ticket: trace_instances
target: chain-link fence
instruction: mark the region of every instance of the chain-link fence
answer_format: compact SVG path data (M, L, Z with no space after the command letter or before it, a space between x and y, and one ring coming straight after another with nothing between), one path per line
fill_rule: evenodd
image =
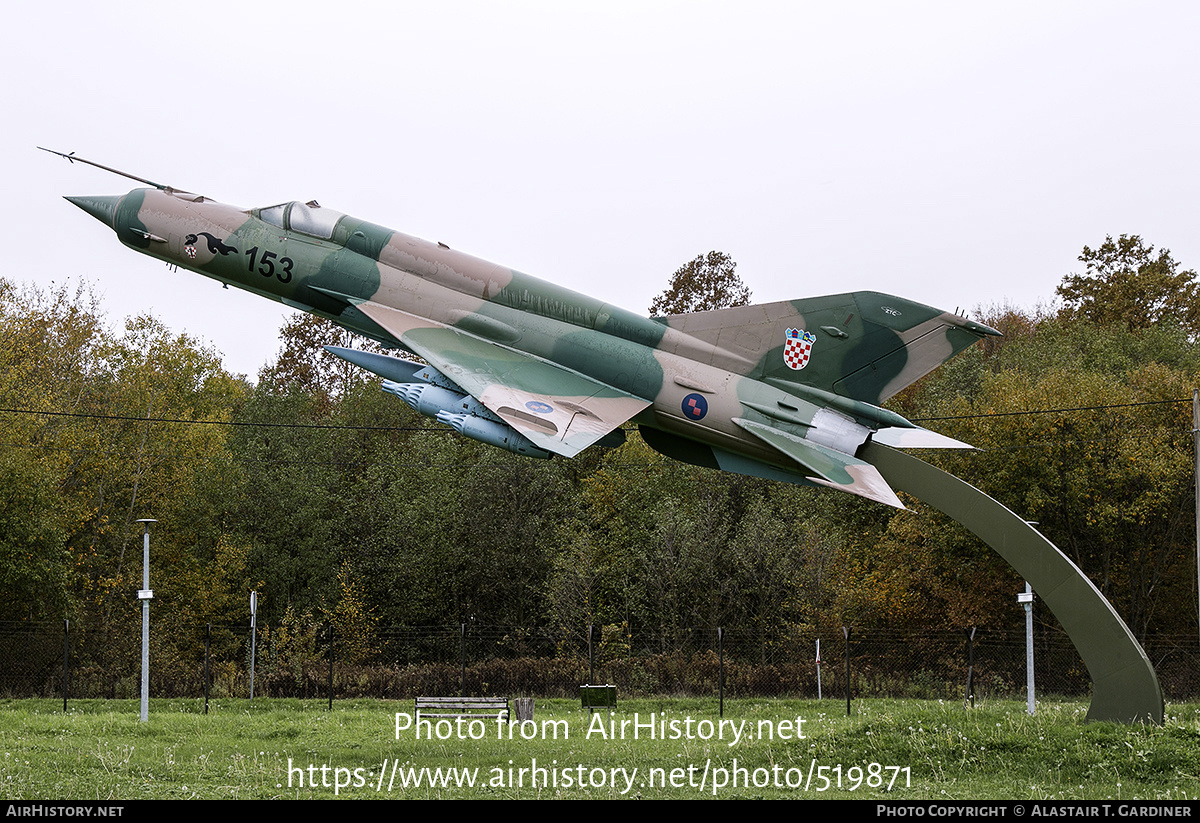
M631 633L618 626L556 629L465 625L376 629L368 644L362 638L338 637L328 625L260 626L254 645L254 692L255 696L326 698L365 697L410 699L418 695L483 695L577 697L579 684L614 684L621 696L844 697L848 680L854 697L901 697L965 700L969 669L975 697L1019 697L1025 694L1026 657L1024 632L977 629L971 642L967 632L915 632L852 628L848 640L840 627L822 635L795 633L766 634L728 629ZM133 698L140 690L140 633L69 626L62 622L0 623L0 696L91 698ZM189 632L190 656L160 633L151 635L151 695L158 697L200 697L249 696L251 639L248 627L212 625ZM1045 630L1034 636L1035 686L1039 695L1085 696L1091 691L1088 673L1065 634ZM1194 637L1158 638L1144 644L1168 700L1191 700L1200 695L1200 646Z

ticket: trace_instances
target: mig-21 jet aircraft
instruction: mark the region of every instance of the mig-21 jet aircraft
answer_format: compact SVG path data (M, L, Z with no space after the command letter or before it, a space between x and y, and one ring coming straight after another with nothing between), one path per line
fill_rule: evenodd
M592 445L619 443L630 420L651 447L672 458L701 466L794 483L827 486L903 509L893 485L935 506L985 540L1025 577L1069 633L1094 680L1090 719L1162 723L1164 701L1152 665L1128 628L1102 594L1066 556L1020 516L961 480L898 450L909 448L963 448L967 445L915 425L879 404L994 330L968 319L887 294L858 292L649 319L504 267L304 201L245 210L101 166L145 185L123 195L66 198L114 230L121 242L137 251L314 314L425 361L420 363L365 351L331 348L333 353L384 378L383 389L472 438L533 457L573 456Z
M794 483L824 485L903 509L900 500L876 467L861 457L868 440L895 448L963 448L967 445L915 425L880 404L974 342L997 331L965 318L891 295L857 292L650 319L493 263L353 217L308 201L248 209L224 204L68 155L61 155L146 183L124 195L67 197L69 201L111 228L124 245L148 255L333 321L359 334L421 358L424 364L364 351L330 348L333 353L384 378L383 388L467 436L525 455L572 457L595 443L620 443L625 422L635 422L645 442L668 457L697 465Z

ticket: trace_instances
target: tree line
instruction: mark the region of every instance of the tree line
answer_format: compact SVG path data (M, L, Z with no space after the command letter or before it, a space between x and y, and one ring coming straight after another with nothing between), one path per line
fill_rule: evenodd
M377 378L322 355L321 343L347 343L329 323L303 315L284 326L279 356L252 383L225 370L218 353L146 316L128 319L120 332L107 331L99 304L84 290L37 290L0 280L0 590L0 620L72 619L84 626L135 626L140 573L140 517L154 517L152 577L157 625L179 660L195 660L202 651L202 625L246 623L250 589L260 591L260 624L330 620L364 663L385 655L377 628L458 624L544 628L602 625L627 638L649 631L669 643L695 629L735 626L763 636L837 632L842 625L904 629L1012 628L1024 619L1013 597L1022 584L1000 559L961 527L908 497L903 512L823 489L792 486L675 463L649 449L632 429L619 449L590 449L573 460L533 461L465 439L379 390ZM971 349L893 399L891 406L910 419L979 447L979 452L922 454L1032 520L1088 574L1140 638L1196 633L1191 431L1189 397L1200 376L1193 303L1183 309L1161 296L1128 297L1131 278L1174 294L1196 277L1136 238L1122 237L1080 256L1088 271L1062 280L1059 310L986 307L975 318L1005 333ZM657 314L749 300L726 255L713 254L690 262L692 274L712 261L727 291L704 303L687 289L685 266L654 306ZM672 305L672 288L691 303Z

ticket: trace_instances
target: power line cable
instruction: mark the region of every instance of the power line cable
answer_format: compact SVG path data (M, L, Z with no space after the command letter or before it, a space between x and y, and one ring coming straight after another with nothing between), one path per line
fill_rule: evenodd
M911 418L912 422L982 418L991 417L1012 416L1097 410L1114 408L1131 407L1191 402L1191 398L1154 401L1145 401L1130 403L1108 404L1092 406L1074 407L1006 412L993 412L981 414L959 415L936 417Z

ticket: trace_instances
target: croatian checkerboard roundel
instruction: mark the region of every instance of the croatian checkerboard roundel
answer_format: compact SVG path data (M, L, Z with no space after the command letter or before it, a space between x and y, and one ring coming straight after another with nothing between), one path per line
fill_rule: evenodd
M784 351L784 360L788 367L794 370L800 370L806 367L810 359L812 348L816 340L815 335L802 329L788 328L786 332Z
M707 400L701 394L695 393L691 393L684 398L681 405L685 418L693 420L700 420L707 414L708 408Z

